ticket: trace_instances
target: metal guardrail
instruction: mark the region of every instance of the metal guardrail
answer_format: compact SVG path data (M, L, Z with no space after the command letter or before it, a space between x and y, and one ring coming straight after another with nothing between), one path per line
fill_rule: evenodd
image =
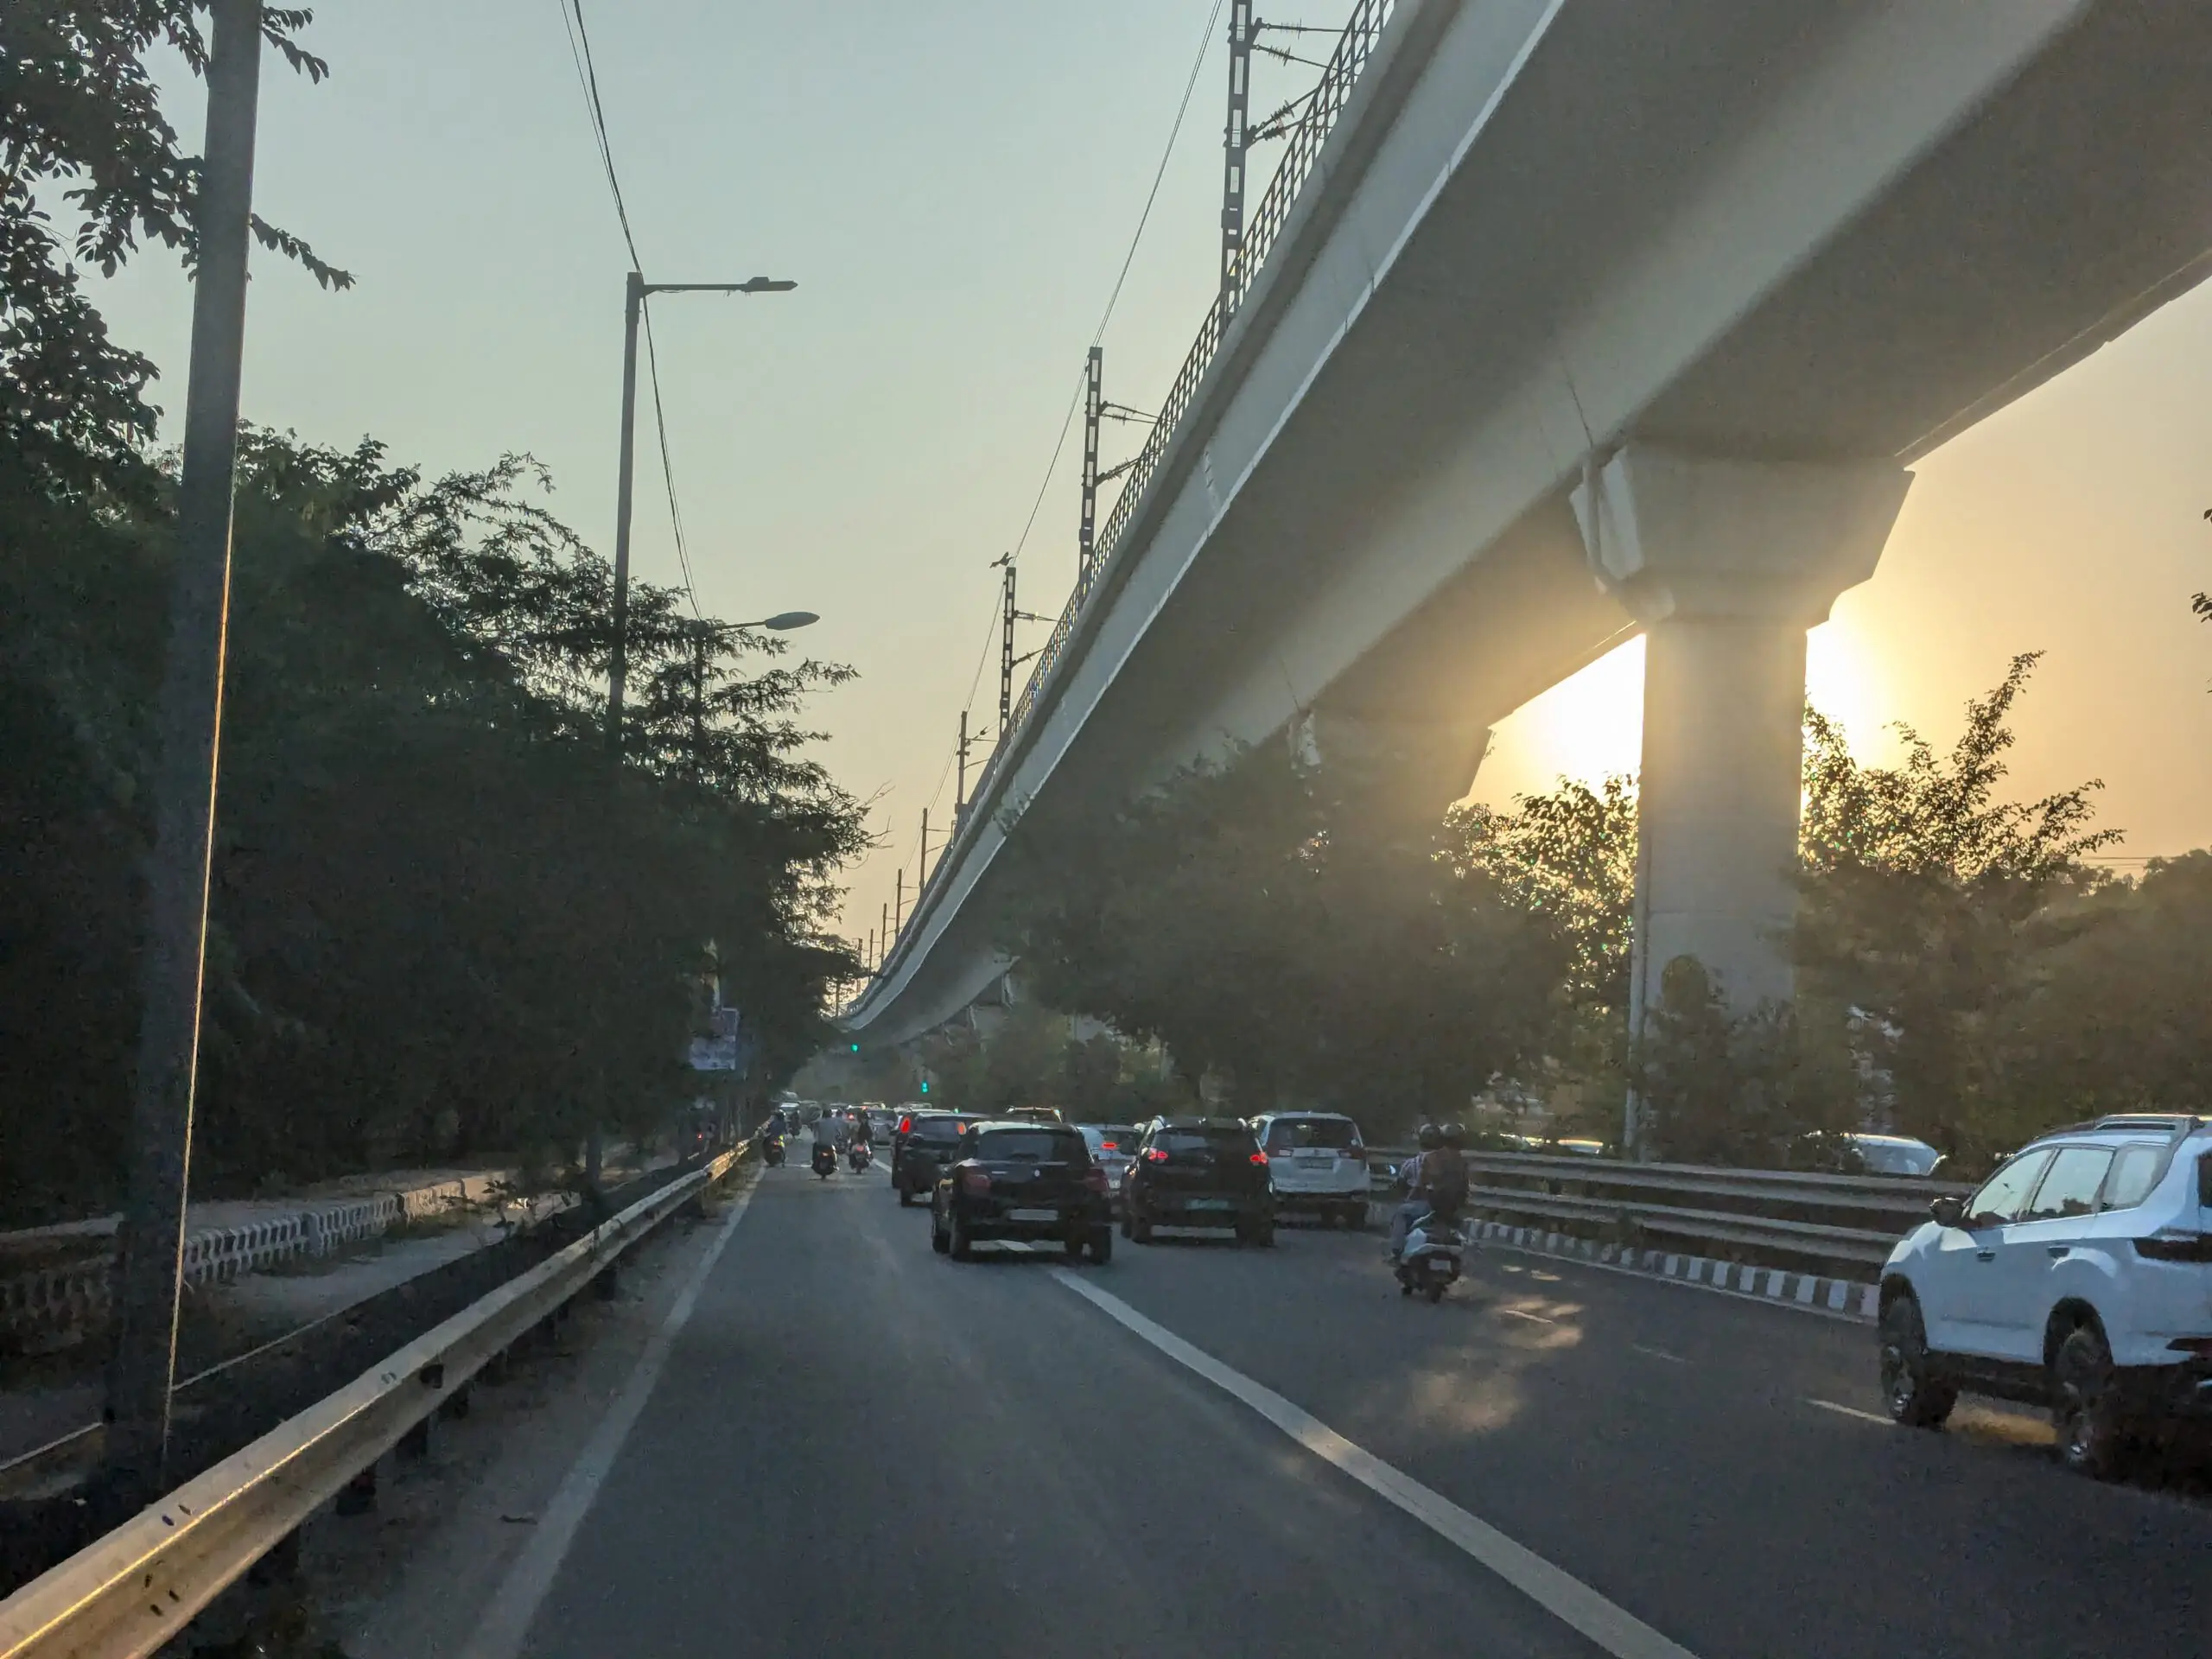
M580 1292L626 1249L724 1177L748 1150L742 1146L657 1189L573 1243L391 1354L370 1370L201 1474L0 1602L0 1659L139 1659L161 1649L219 1595L508 1347Z
M1569 1155L1477 1153L1466 1155L1471 1178L1468 1210L1485 1217L1548 1223L1609 1235L1621 1243L1641 1235L1789 1257L1878 1266L1901 1235L1925 1218L1931 1198L1970 1194L1974 1186L1920 1179L1626 1162ZM1382 1181L1411 1150L1370 1148L1370 1171Z

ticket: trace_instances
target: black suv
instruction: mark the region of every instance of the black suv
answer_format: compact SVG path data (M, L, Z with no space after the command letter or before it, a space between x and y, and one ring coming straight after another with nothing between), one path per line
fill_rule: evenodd
M952 1113L916 1113L910 1116L895 1138L891 1166L891 1184L903 1208L933 1192L941 1166L952 1159L962 1133L976 1119Z
M1268 1160L1246 1122L1232 1118L1163 1117L1145 1125L1135 1155L1122 1175L1122 1230L1138 1243L1150 1243L1156 1225L1233 1229L1240 1243L1269 1247L1274 1242L1274 1202L1268 1178Z
M932 1207L931 1243L936 1251L965 1261L976 1240L1059 1240L1071 1257L1088 1249L1093 1261L1103 1265L1110 1259L1112 1237L1105 1173L1092 1160L1082 1134L1069 1127L1013 1120L987 1120L972 1124L960 1138L955 1159L938 1175Z

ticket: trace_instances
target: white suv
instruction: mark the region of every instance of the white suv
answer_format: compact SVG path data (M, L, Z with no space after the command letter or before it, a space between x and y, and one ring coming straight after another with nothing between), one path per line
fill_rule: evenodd
M2044 1135L2008 1160L1969 1198L1940 1198L1930 1205L1931 1217L1893 1249L1882 1273L1881 1380L1891 1417L1911 1427L1940 1426L1961 1389L2050 1407L2063 1462L2100 1478L2114 1474L2132 1432L2177 1415L2212 1414L2212 1117L2146 1115L2109 1116Z
M1357 1122L1341 1114L1289 1110L1250 1118L1249 1126L1268 1160L1268 1173L1278 1214L1301 1210L1338 1221L1355 1230L1365 1227L1370 1181L1365 1152Z

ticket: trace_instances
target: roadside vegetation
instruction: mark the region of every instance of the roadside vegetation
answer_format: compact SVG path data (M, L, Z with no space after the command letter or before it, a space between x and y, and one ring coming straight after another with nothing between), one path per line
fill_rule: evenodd
M718 983L755 1046L754 1078L781 1078L825 1039L824 988L858 966L828 931L836 870L867 844L860 808L810 757L804 706L850 671L782 657L772 636L700 630L681 591L635 584L629 601L626 744L618 762L603 737L612 575L605 560L550 511L550 480L524 455L439 477L392 461L373 439L339 449L256 428L243 435L194 1190L213 1195L385 1164L479 1155L566 1156L590 1125L641 1137L696 1090L683 1059ZM136 1030L140 864L148 846L151 703L162 659L175 481L152 362L111 340L84 279L157 245L189 257L197 165L173 132L145 60L163 45L205 57L194 8L180 0L124 7L31 0L0 10L0 1225L101 1210L118 1193ZM351 282L286 231L260 226L259 280L284 281L289 260L336 289ZM324 73L296 41L308 15L271 9L269 34L302 73Z

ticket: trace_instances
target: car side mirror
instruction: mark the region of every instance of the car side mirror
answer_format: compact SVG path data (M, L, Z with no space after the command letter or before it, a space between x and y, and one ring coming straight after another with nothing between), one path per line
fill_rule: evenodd
M1948 1229L1961 1228L1966 1218L1964 1201L1957 1197L1947 1195L1933 1198L1929 1207L1930 1215L1938 1225Z

